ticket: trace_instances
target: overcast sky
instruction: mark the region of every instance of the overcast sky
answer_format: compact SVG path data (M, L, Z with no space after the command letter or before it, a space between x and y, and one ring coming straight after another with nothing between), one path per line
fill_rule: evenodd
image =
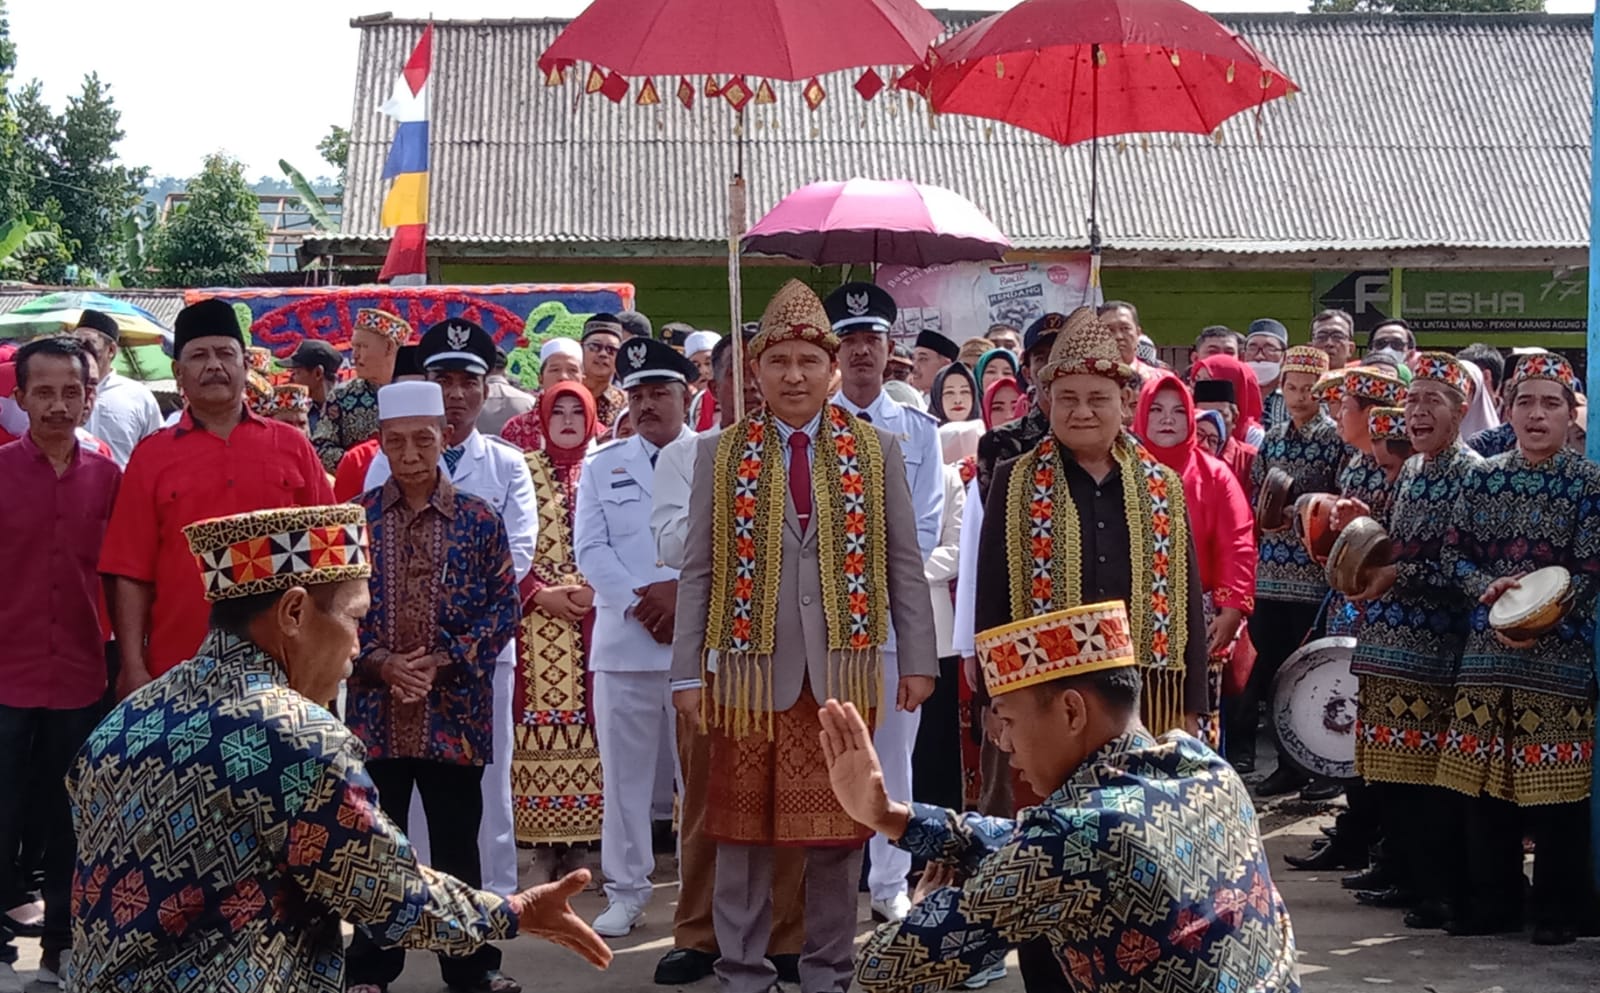
M43 80L46 97L57 110L91 68L110 84L127 134L120 151L129 164L150 166L154 174L186 176L197 171L205 154L221 149L245 161L249 176L278 175L277 160L283 157L313 177L327 171L314 148L332 123L348 125L359 33L348 24L352 17L388 10L401 17L569 17L587 6L586 0L286 0L262 4L235 0L8 0L11 35L19 50L18 78ZM1196 5L1212 11L1260 11L1305 9L1293 0L1202 0ZM946 0L925 5L958 9L995 9L1011 5L1005 0ZM1546 0L1551 12L1590 12L1595 0Z

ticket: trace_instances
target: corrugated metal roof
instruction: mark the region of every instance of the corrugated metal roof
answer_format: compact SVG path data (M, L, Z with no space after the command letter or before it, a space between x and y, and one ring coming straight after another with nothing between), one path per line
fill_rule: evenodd
M1099 213L1107 249L1193 252L1383 251L1416 248L1580 248L1587 245L1591 58L1588 16L1506 15L1218 15L1281 66L1305 92L1227 123L1220 144L1201 136L1156 136L1102 144ZM545 88L535 62L566 21L438 22L434 42L431 235L435 241L492 244L666 242L715 243L726 239L725 188L735 164L734 115L724 102L685 110L673 100L677 79L655 79L664 103L648 108L581 94L582 65L563 89ZM865 104L851 89L854 73L823 78L829 97L815 114L807 109L795 84L781 84L777 105L748 108L744 156L752 222L787 192L810 181L853 177L903 178L955 188L986 210L1020 249L1086 246L1090 148L1064 148L1006 125L950 115L931 121L920 98L901 93ZM393 126L378 110L421 29L417 21L364 21L352 129L343 243L380 238L381 173ZM979 15L945 14L946 23L963 25Z
M125 290L94 288L94 292L123 301L146 310L170 328L178 312L184 307L184 290ZM0 285L0 314L8 313L51 293L81 290L85 287L67 287Z

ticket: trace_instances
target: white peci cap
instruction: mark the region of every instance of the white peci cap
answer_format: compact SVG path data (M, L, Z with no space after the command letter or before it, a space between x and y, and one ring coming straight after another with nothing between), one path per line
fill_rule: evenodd
M692 358L699 353L713 350L722 337L717 332L701 330L692 333L687 336L684 348L684 354L688 357Z
M406 417L445 417L442 389L436 382L409 381L387 385L380 388L377 395L380 421Z
M579 342L573 339L564 337L555 337L545 341L540 350L540 359L541 363L548 360L552 355L560 354L569 356L580 361L582 360L582 348Z

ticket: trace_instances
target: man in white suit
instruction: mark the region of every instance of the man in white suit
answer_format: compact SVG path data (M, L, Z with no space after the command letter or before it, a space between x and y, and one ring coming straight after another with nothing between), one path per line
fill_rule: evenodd
M937 419L893 401L883 391L884 373L891 347L889 333L898 312L893 296L872 283L852 282L837 288L824 302L839 348L840 390L833 402L897 439L904 457L905 475L911 492L918 546L926 563L939 545L944 506L944 478ZM876 834L869 844L870 865L868 878L873 916L879 920L901 921L910 909L907 878L912 864L911 856ZM922 715L921 710L884 710L873 735L889 793L896 796L912 796L912 757ZM892 628L883 655L885 685L896 685L900 672L898 646ZM919 660L937 669L935 660ZM907 671L925 671L921 664Z
M495 358L495 345L487 332L471 321L455 319L432 325L422 337L417 355L428 379L442 386L448 427L442 460L447 475L457 489L486 501L501 515L509 538L515 574L524 611L529 597L525 583L533 560L539 510L532 479L521 452L507 442L480 433L475 426L487 394L487 373ZM491 892L516 892L518 879L510 780L516 648L512 643L498 657L493 679L493 755L483 777L484 815L478 831L483 888ZM411 813L412 841L421 859L426 860L429 849L420 799L414 793ZM370 468L364 485L369 490L390 478L389 462L380 452Z
M650 873L654 866L651 810L659 758L676 752L675 718L669 684L678 571L661 562L650 526L653 479L661 449L692 432L686 426L688 382L698 375L694 364L666 344L647 338L632 338L624 344L617 359L635 435L599 448L586 459L578 488L574 528L575 562L594 592L596 613L590 651L598 743L604 773L601 860L608 906L594 922L595 931L605 937L624 937L640 922L651 892Z

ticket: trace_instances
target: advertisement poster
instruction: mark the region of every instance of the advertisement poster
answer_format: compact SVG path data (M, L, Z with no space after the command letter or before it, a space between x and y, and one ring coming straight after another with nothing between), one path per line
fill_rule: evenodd
M1588 308L1588 272L1583 266L1557 269L1496 271L1405 270L1401 275L1400 314L1419 333L1554 335L1580 335L1586 333ZM1370 330L1383 319L1395 315L1390 273L1387 269L1317 274L1312 295L1317 309L1334 308L1353 314L1358 332Z
M232 304L242 324L249 327L253 344L270 349L279 359L289 356L302 338L323 339L343 351L347 346L356 312L367 307L386 310L407 320L419 336L430 325L447 319L464 318L482 326L511 357L507 368L512 378L535 386L538 350L543 341L554 336L578 337L585 319L595 313L620 311L634 307L635 287L628 283L594 283L569 285L542 284L406 286L401 287L378 285L316 288L210 289L187 291L188 302L213 297Z
M875 281L895 298L900 312L893 334L898 342L910 344L922 330L935 330L959 343L986 333L993 324L1006 324L1022 332L1035 320L1049 312L1067 313L1078 307L1100 302L1099 290L1089 291L1089 255L1047 263L959 263L922 269L899 266L881 266Z

